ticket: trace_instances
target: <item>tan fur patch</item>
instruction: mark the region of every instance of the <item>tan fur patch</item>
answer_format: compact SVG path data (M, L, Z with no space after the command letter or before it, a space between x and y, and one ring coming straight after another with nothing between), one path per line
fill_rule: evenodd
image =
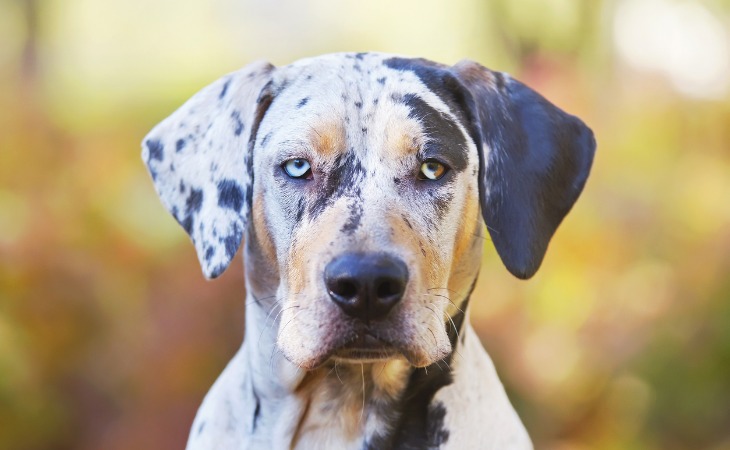
M310 255L321 255L323 249L329 248L329 243L332 238L337 236L344 220L346 204L342 202L328 208L319 216L315 222L303 224L301 228L295 232L288 267L288 282L291 292L302 292L306 285L307 271L311 264L309 260Z
M254 199L251 212L253 224L252 231L248 237L253 238L251 243L247 243L248 247L253 247L254 251L248 253L249 257L254 258L262 258L266 260L265 262L254 261L247 269L251 274L249 279L253 293L264 293L271 289L272 283L276 284L276 278L278 278L278 273L273 280L271 273L258 273L260 268L265 270L270 267L278 267L275 246L270 232L271 228L267 224L264 211L264 194L258 194Z
M317 153L325 157L331 157L341 152L345 149L346 138L345 131L342 125L339 121L332 121L311 127L309 139Z
M384 149L389 157L395 160L401 160L410 155L415 155L424 142L424 137L422 134L422 127L412 120L400 120L389 125L386 132Z
M427 242L423 241L421 235L408 227L402 217L393 215L389 217L388 222L392 231L394 241L411 248L411 252L420 262L418 266L421 283L427 286L436 286L440 281L445 269L443 254L442 256L433 248Z
M397 397L405 388L408 381L408 374L411 369L409 363L401 359L396 359L383 362L374 363L371 368L371 375L374 382L374 386L376 390L391 398Z
M455 247L453 257L453 261L458 264L463 259L465 252L471 248L477 231L479 208L478 197L470 185L467 189L464 211L461 215L461 225L458 230L455 243Z

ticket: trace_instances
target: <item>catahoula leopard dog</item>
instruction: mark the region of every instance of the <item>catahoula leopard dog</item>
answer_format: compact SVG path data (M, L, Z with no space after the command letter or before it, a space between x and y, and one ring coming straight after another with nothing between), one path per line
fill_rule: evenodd
M515 276L526 280L538 270L552 235L585 186L596 145L591 130L519 81L467 60L450 67L425 60L374 53L342 53L301 60L282 68L255 62L202 89L150 132L143 142L143 156L162 202L192 239L206 278L222 274L244 241L246 312L244 343L207 394L195 418L187 449L532 449L530 438L508 399L490 359L468 321L468 308L480 266L486 228L504 265Z

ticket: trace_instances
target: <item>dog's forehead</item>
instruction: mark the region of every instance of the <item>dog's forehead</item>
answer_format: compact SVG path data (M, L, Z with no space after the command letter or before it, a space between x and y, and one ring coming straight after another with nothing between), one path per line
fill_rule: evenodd
M446 127L447 131L461 135L463 130L457 130L459 113L442 90L438 74L446 73L445 67L425 60L414 60L376 53L358 54L347 53L330 55L302 60L277 70L269 87L274 98L261 129L265 144L273 137L273 141L311 140L312 136L321 143L316 150L321 152L335 147L345 151L360 147L358 143L373 143L373 136L368 132L377 131L377 136L393 141L389 147L414 148L423 144L423 140L431 133L436 122L451 122Z

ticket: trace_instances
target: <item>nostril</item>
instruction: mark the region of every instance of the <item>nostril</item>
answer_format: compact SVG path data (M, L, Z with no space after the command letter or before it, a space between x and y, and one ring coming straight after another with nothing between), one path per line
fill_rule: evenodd
M399 280L389 279L380 280L377 284L376 296L381 299L398 296L402 295L403 291L403 284Z
M356 296L358 292L358 286L353 280L349 279L338 279L331 282L329 288L331 293L345 299L350 299Z

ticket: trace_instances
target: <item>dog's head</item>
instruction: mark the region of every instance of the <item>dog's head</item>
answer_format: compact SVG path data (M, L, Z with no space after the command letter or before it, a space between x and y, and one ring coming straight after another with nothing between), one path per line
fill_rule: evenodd
M143 155L162 201L193 239L205 275L213 279L224 271L247 235L247 281L251 291L274 292L280 309L278 345L288 359L303 368L315 368L331 357L358 361L404 356L414 366L425 366L446 357L453 347L448 335L449 314L458 311L477 275L482 245L482 216L503 263L517 278L529 278L538 269L552 235L581 192L592 162L595 144L591 131L576 117L566 114L520 82L467 60L451 67L426 61L379 54L338 54L303 60L279 69L264 63L253 64L206 87L149 133L143 144Z

